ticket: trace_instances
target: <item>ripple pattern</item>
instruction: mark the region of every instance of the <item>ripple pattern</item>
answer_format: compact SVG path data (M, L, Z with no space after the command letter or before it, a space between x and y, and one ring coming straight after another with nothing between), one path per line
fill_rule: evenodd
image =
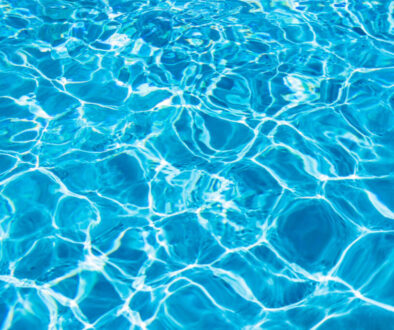
M347 329L393 329L394 314L394 1L323 0L311 1L281 0L4 0L0 2L0 320L1 329Z

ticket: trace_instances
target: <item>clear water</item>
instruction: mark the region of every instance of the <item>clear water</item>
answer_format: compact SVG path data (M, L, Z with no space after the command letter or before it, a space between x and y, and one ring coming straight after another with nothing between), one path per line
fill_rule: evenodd
M394 16L394 2L387 0L372 1L175 0L171 1L81 0L4 0L0 2L0 298L0 323L4 329L394 329Z

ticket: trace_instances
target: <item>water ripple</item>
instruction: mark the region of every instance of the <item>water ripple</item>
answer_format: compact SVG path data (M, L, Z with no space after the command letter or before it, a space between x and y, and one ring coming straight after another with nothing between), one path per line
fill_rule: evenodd
M261 329L388 329L394 322L394 129L394 84L394 1L303 1L235 0L217 1L162 0L138 1L113 0L4 0L0 5L0 268L0 323L3 329Z

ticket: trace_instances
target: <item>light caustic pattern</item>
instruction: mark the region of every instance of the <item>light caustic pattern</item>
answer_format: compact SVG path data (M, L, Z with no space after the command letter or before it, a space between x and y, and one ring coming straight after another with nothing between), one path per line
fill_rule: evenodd
M394 116L393 111L394 53L394 1L319 1L209 0L199 1L53 0L3 0L0 4L0 230L1 248L0 271L0 319L3 329L388 329L394 325Z

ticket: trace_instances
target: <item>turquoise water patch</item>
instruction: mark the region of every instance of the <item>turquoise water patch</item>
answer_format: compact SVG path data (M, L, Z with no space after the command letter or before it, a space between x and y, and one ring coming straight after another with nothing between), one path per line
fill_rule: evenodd
M366 329L391 329L394 321L394 52L394 1L192 0L80 0L3 0L0 8L0 329Z

